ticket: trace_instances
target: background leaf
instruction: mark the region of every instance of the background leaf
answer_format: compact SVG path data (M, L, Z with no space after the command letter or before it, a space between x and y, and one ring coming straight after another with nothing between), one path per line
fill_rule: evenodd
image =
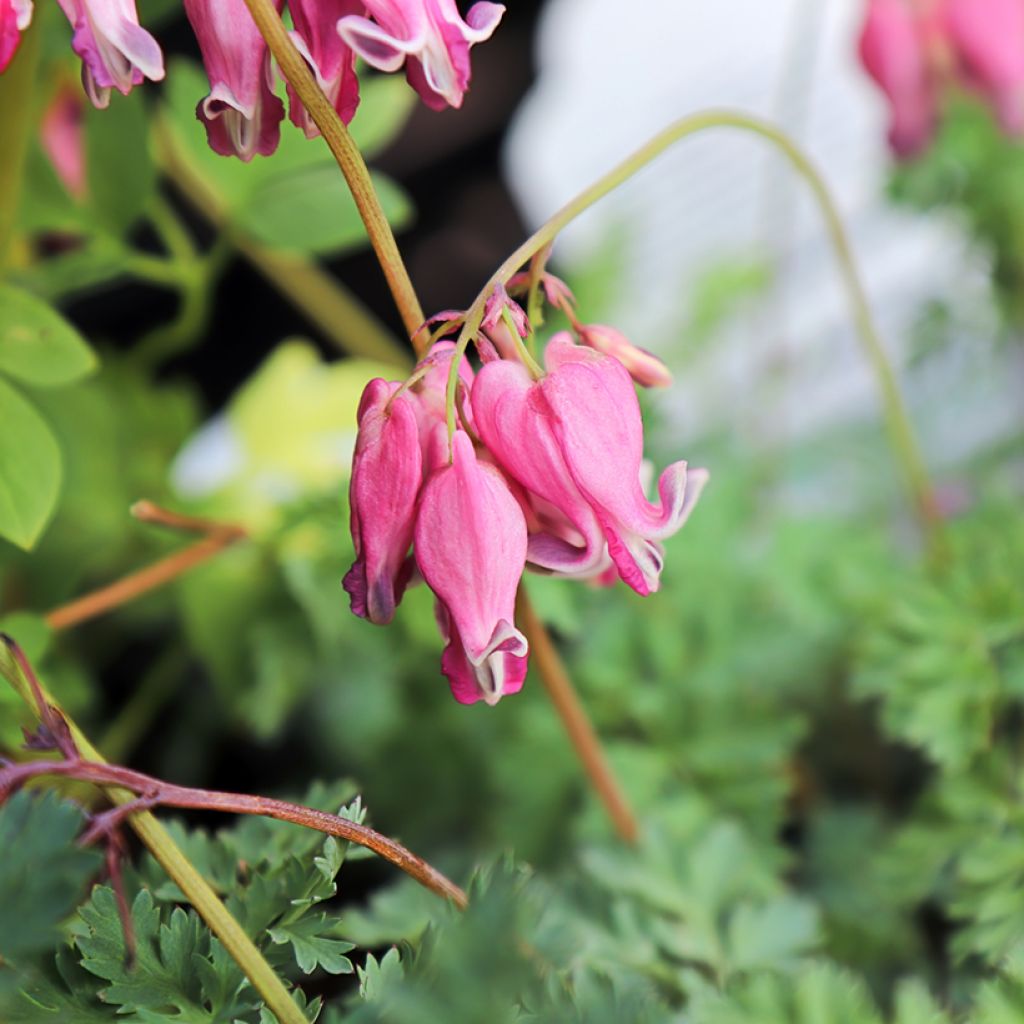
M29 550L38 539L54 511L61 481L61 458L58 446L49 427L28 401L8 383L0 377L0 523L0 535Z
M20 381L39 386L59 386L78 380L95 369L97 364L95 355L76 329L47 303L21 288L0 283L0 371Z

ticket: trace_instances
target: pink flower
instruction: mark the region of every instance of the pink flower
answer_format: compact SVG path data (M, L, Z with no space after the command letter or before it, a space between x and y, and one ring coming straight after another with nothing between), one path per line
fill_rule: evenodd
M640 485L643 437L639 406L629 374L617 360L574 343L564 331L550 341L545 356L547 375L533 383L524 368L507 361L487 363L477 375L472 398L477 426L483 440L502 467L529 490L556 508L578 534L582 543L575 546L559 536L541 535L530 538L529 559L542 566L559 571L582 573L600 572L604 541L621 578L642 596L657 590L663 561L660 542L683 526L708 476L702 469L688 472L684 461L668 466L659 479L660 507L646 500Z
M185 10L199 43L211 90L197 107L197 117L205 123L210 148L222 155L235 155L248 162L255 154L270 155L277 147L284 106L274 93L267 47L249 13L243 0L185 0ZM279 9L283 0L276 0Z
M366 9L360 0L289 0L289 7L295 27L291 35L294 43L309 63L321 87L344 122L348 124L354 116L359 102L359 85L355 67L355 54L342 39L337 29L339 18L360 13ZM290 84L288 88L290 120L303 130L308 138L317 137L319 131Z
M605 563L605 540L598 518L570 474L540 382L535 382L521 362L504 359L486 363L477 374L472 394L475 421L480 437L505 470L527 490L533 530L528 541L528 560L535 566L569 576L587 576L601 570Z
M4 71L16 52L23 32L27 29L32 17L33 7L32 0L0 0L0 72Z
M396 71L405 63L407 79L430 108L441 111L446 105L460 107L470 79L470 47L491 37L504 12L503 5L480 1L468 10L465 21L460 17L455 0L365 0L365 6L373 19L352 15L342 18L338 24L338 30L346 44L373 67L386 72Z
M866 69L887 96L890 106L889 143L898 157L905 158L918 154L927 144L933 135L937 114L937 101L925 44L926 37L919 17L907 0L869 0L859 46L861 59Z
M377 624L390 623L413 568L407 556L413 537L417 497L422 480L422 461L416 409L408 392L397 394L401 385L376 378L367 384L357 413L359 426L350 485L350 526L357 558L342 584L350 596L352 612Z
M452 461L434 472L423 489L415 530L415 556L422 575L439 600L439 622L448 642L441 663L457 701L470 704L483 698L489 705L521 688L526 673L528 646L525 637L514 625L515 594L526 562L527 531L522 511L498 469L479 460L467 433L458 430L453 438Z
M672 375L663 362L651 353L632 344L626 336L616 328L601 324L577 325L580 341L587 346L616 359L625 367L635 382L643 387L669 387L672 382Z
M95 107L104 108L108 105L112 87L126 95L145 78L160 80L164 77L163 57L158 42L139 23L134 0L57 0L74 28L72 49L83 60L82 79L86 92Z
M42 145L60 180L71 196L81 201L87 193L87 184L83 124L84 102L79 91L66 82L58 90L48 105L41 121L40 132Z
M960 68L968 83L978 89L990 102L1004 131L1012 135L1024 135L1024 4L1019 0L945 0L945 25L958 57Z

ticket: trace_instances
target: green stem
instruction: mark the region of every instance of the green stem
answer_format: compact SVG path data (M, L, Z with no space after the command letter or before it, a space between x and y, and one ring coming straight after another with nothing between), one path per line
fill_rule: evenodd
M227 202L176 137L173 128L163 120L158 120L155 129L156 146L162 168L189 203L225 237L235 249L323 332L340 349L351 354L406 368L409 363L408 354L366 307L320 266L305 257L276 251L236 232L228 232Z
M22 37L18 52L9 67L0 79L0 138L3 142L3 153L0 159L0 272L8 265L20 200L28 150L36 113L34 95L41 45L41 30L38 25L31 25Z
M739 112L712 110L682 118L657 135L559 210L503 262L468 309L449 374L447 396L449 433L454 432L454 402L459 363L482 320L487 299L497 286L505 284L524 264L551 243L565 227L596 202L621 185L668 148L684 138L711 128L733 128L760 136L781 151L810 188L822 214L848 297L862 350L875 375L882 405L890 446L902 470L921 527L935 560L945 561L947 545L938 518L929 477L894 372L878 334L839 213L824 180L807 157L779 128Z
M305 60L293 44L272 0L245 0L246 5L282 72L301 100L334 156L347 182L411 341L416 346L425 317L397 246L394 235L381 207L366 164L358 147L313 76Z
M147 811L139 811L128 818L131 827L217 937L282 1024L308 1024L302 1011L292 998L283 982L266 960L238 922L225 907L209 884L198 872L157 819ZM83 759L100 764L108 763L45 688L42 696L56 709L66 722ZM28 682L6 648L0 656L2 673L25 702L34 709L36 704ZM117 806L135 799L134 793L117 787L107 787L104 793Z

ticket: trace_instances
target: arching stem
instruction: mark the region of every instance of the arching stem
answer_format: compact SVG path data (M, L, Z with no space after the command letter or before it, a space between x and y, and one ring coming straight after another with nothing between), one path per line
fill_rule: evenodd
M468 309L448 378L449 433L454 432L454 396L460 360L481 325L486 302L497 286L504 285L522 267L553 242L558 234L584 211L618 187L671 146L685 138L710 129L731 128L762 137L780 151L809 186L823 218L849 300L852 316L864 355L873 371L880 396L890 446L904 476L917 518L933 558L940 563L946 559L947 547L928 475L894 371L880 339L839 213L824 180L804 153L784 132L768 123L742 113L724 110L710 110L679 119L561 208L502 263Z
M338 162L352 193L418 357L423 358L430 344L430 336L415 291L375 192L363 158L347 130L289 38L278 13L270 0L245 0L255 22L283 73L306 107ZM577 750L574 736L589 734L597 742L593 727L574 693L572 699L557 707ZM540 661L538 668L550 693L571 688L571 682L556 657ZM594 760L583 757L583 767L599 796L606 792L605 780L612 775L605 763L603 773L594 774ZM451 401L451 431L455 429L457 388L449 381ZM635 827L623 829L614 810L609 807L612 820L623 837L629 839L635 832ZM542 622L534 616L533 643L543 636L551 644ZM620 801L631 821L633 817L616 784ZM482 304L471 334L478 328L483 312ZM530 608L524 593L521 598L521 609ZM556 680L549 674L556 669L560 674Z

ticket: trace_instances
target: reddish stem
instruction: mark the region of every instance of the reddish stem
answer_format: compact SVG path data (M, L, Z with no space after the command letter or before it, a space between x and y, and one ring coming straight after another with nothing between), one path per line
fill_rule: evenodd
M116 786L142 796L148 806L165 806L264 816L309 827L368 848L401 869L425 887L451 901L460 909L465 909L468 900L464 891L426 862L395 841L369 828L334 814L267 797L179 786L120 766L102 764L77 758L64 761L39 761L9 765L0 771L0 801L31 779L46 776L60 776L104 786Z

